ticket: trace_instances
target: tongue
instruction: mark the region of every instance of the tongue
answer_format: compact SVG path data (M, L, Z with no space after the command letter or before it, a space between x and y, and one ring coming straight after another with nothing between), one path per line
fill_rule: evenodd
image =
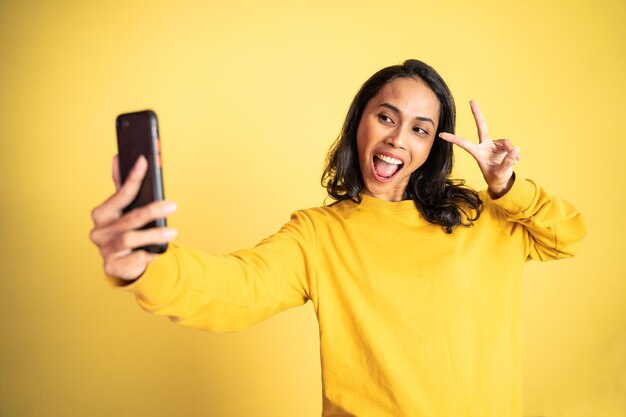
M391 177L399 169L399 165L391 164L374 157L374 166L376 171L379 176L384 177Z

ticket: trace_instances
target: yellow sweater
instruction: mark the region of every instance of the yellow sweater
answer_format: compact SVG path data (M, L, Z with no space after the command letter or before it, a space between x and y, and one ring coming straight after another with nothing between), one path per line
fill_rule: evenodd
M348 200L332 206L298 211L279 232L259 243L255 248L224 256L213 256L198 250L175 245L151 264L141 278L125 288L133 291L144 310L168 316L178 324L214 331L234 331L243 329L276 313L312 300L320 325L323 390L323 416L448 417L521 417L522 360L521 355L521 278L523 265L528 258L544 260L572 257L586 231L579 212L568 203L548 195L532 181L518 178L509 192L495 201L483 191L484 211L473 227L459 227L451 234L445 234L441 227L425 222L411 201L388 202L363 195L360 206Z

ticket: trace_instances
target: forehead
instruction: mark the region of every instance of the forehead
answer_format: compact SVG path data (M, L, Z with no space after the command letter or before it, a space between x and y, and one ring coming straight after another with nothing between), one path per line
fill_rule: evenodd
M377 95L372 98L368 104L370 108L379 106L383 103L391 104L399 109L403 115L412 118L418 116L431 118L437 126L438 121L440 104L436 95L425 82L420 79L406 78L398 78L384 85Z

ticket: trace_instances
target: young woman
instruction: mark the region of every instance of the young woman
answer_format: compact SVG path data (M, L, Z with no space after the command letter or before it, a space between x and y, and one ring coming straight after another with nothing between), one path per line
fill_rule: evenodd
M94 228L91 236L103 255L105 271L113 283L135 293L143 309L172 318L178 324L214 331L239 331L276 313L312 300L320 326L324 416L521 416L521 271L526 259L550 260L573 256L586 231L579 213L570 204L551 196L531 180L516 177L512 169L519 160L519 149L506 139L492 140L476 102L470 105L478 128L479 144L455 136L455 103L445 83L432 68L416 59L378 71L359 90L350 108L340 136L331 150L322 180L334 204L295 212L283 229L250 249L219 257L174 243L159 257L131 248L171 241L176 233L170 229L135 230L141 225L174 212L175 205L162 201L121 216L121 209L134 199L146 169L146 161L140 158L126 183L120 187L116 162L113 169L117 192L93 211ZM489 188L479 193L450 178L454 143L475 157Z

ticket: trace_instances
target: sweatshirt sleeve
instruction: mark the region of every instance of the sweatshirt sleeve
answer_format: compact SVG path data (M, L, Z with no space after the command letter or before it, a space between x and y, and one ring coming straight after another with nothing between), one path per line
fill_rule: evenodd
M524 232L524 241L526 258L544 261L567 258L574 256L586 234L586 229L581 215L578 210L566 201L550 195L541 187L531 180L517 177L512 187L505 195L492 201L502 212L506 220L522 225Z
M151 263L140 278L124 288L134 293L138 302L142 308L154 314L167 316L177 324L211 331L222 332L242 330L288 308L304 304L310 297L310 282L314 274L314 230L309 217L303 212L296 212L291 216L291 221L282 227L279 232L263 240L253 249L242 250L228 255L216 256L197 249L171 244L166 252ZM113 286L122 284L112 279Z

